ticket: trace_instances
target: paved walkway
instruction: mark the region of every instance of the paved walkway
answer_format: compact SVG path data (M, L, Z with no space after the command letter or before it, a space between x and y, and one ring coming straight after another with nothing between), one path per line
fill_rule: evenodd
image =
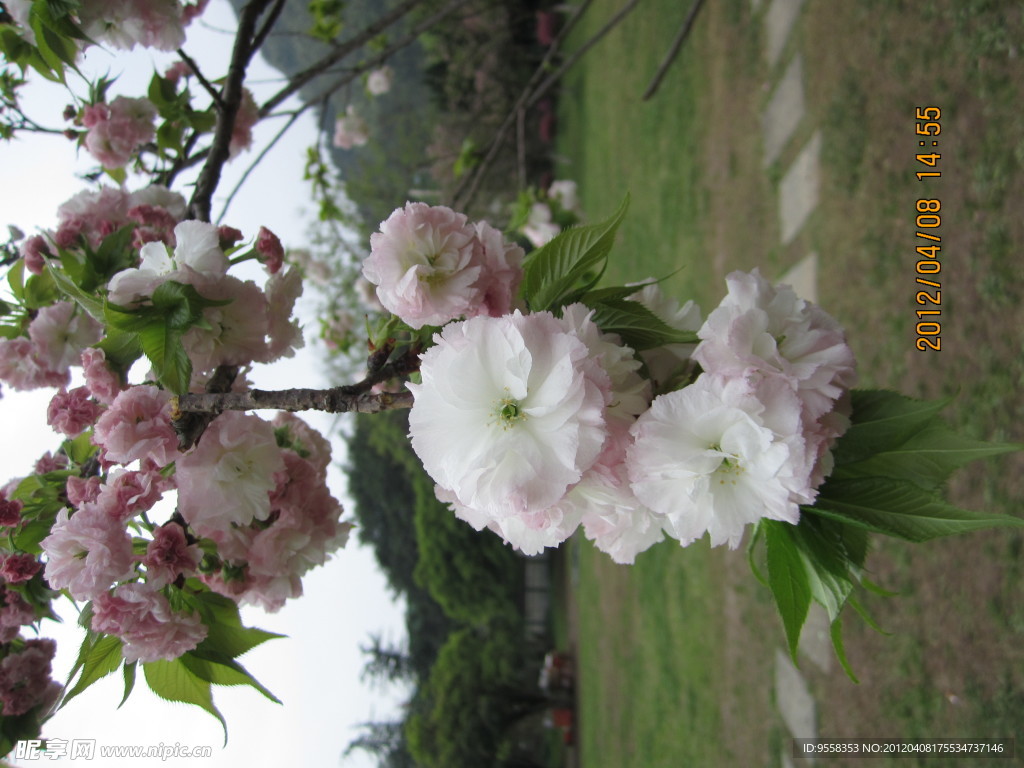
M763 168L768 172L783 156L795 158L782 168L778 191L778 209L781 245L789 245L805 226L813 214L819 200L821 133L815 130L801 147L793 146L797 136L808 134L797 130L806 122L804 69L802 56L788 44L800 22L806 0L751 0L755 23L762 23L765 61L773 83L771 94L762 114ZM775 657L775 699L781 719L793 738L817 738L817 708L804 677L781 646ZM827 672L834 663L827 616L819 606L814 605L803 630L800 648L801 665L809 662ZM817 302L818 256L814 253L809 253L778 280L791 285L800 297ZM784 768L793 766L790 740L785 739L779 761ZM812 760L800 760L801 765L810 765Z

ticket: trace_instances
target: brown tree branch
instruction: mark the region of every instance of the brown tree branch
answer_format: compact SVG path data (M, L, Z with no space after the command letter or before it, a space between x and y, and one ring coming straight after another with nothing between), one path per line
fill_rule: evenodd
M567 22L555 39L493 138L484 159L469 173L464 176L452 196L452 207L462 211L474 197L479 186L497 155L508 131L521 112L543 76L549 69L551 62L559 52L563 41L594 0L584 0Z
M218 109L213 141L205 163L201 170L189 207L190 218L209 222L212 196L219 182L222 169L229 157L229 149L237 114L243 95L243 84L247 67L254 49L253 44L257 21L271 0L251 0L242 9L239 15L238 30L225 84L221 92L221 105Z
M177 411L184 413L218 414L226 410L276 409L289 411L316 410L332 413L356 412L363 413L377 413L381 411L412 407L413 397L410 392L389 393L353 392L349 386L322 390L302 388L276 391L268 391L256 389L245 392L220 394L200 393L191 393L178 396Z
M703 4L704 0L695 0L684 22L665 57L661 63L658 70L642 96L643 101L648 100L655 94L670 66L678 54L685 40L692 28L697 15Z

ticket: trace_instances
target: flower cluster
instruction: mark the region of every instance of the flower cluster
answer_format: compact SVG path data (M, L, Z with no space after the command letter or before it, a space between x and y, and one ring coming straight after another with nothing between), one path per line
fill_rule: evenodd
M362 275L377 288L377 296L384 308L413 328L442 325L456 318L480 315L499 316L509 313L519 284L524 253L520 247L506 242L501 233L485 222L472 223L463 215L442 206L429 206L423 203L408 203L404 208L396 210L371 237L371 254L363 263Z
M86 39L124 50L130 50L139 45L165 51L173 51L181 47L185 40L185 26L203 10L208 0L201 0L193 5L182 4L179 0L88 0L75 6L75 12ZM35 36L30 24L31 0L10 0L6 5L28 41L35 42Z
M21 642L19 631L49 613L47 586L91 605L90 629L119 638L125 662L173 660L203 644L211 619L198 596L215 592L274 610L301 593L301 577L346 543L350 527L326 483L331 448L321 436L290 414L271 422L232 411L214 419L194 449L182 450L172 422L172 393L162 379L196 391L222 366L245 366L290 355L303 339L291 312L302 288L299 269L284 267L285 249L273 232L262 227L249 250L241 253L242 232L184 218L185 200L159 186L133 193L103 187L77 195L60 207L58 228L22 246L24 280L76 282L70 298L18 309L16 335L0 340L0 380L17 389L56 387L46 415L51 428L69 439L60 452L38 460L33 477L12 481L0 491L0 524L8 535L0 553L0 696L4 716L51 703L39 648L2 655ZM175 353L148 355L155 369L139 383L129 382L133 361L143 354L145 327L164 343L178 343L188 364L167 368ZM251 259L262 261L268 275L263 287L228 273L234 263ZM134 344L113 348L100 343L112 315L121 319L123 335L137 333ZM40 677L33 699L8 704L7 677L16 688ZM178 510L161 524L156 514L176 496ZM91 271L69 271L75 263L91 265ZM83 383L70 388L73 372Z
M698 332L699 344L668 344L643 352L650 368L616 334L602 332L591 309L579 303L548 311L524 313L512 305L521 256L508 257L510 247L487 225L472 225L449 209L412 203L394 213L371 240L373 251L362 268L384 306L410 326L443 325L421 357L420 382L407 385L415 397L409 423L412 446L435 483L437 496L477 529L489 527L527 555L558 544L579 527L618 562L627 562L666 534L686 545L708 534L712 545L737 546L747 525L764 518L798 523L800 504L813 504L818 486L830 470L830 445L846 427L842 397L854 382L854 361L839 326L818 308L799 299L788 286L772 286L757 273L729 275L727 296L702 324L696 306L672 307L650 283L632 297L673 329ZM663 392L652 400L652 369ZM501 300L484 299L500 292Z

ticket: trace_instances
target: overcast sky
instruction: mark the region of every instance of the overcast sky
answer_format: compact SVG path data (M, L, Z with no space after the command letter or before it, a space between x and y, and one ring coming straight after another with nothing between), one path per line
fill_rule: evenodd
M274 614L243 608L245 623L290 636L264 644L239 660L285 704L276 706L251 688L214 688L214 702L228 722L229 740L225 749L220 723L198 708L157 700L140 679L130 700L118 711L123 685L119 674L108 677L62 709L46 726L43 735L60 739L93 738L98 745L153 744L211 745L215 756L208 760L106 760L107 765L220 766L329 768L338 765L343 749L356 733L351 724L392 718L404 697L402 691L372 692L358 681L363 659L358 649L373 632L397 642L404 636L403 610L392 602L370 551L357 547L354 536L348 547L304 579L305 595ZM79 158L74 143L57 136L26 136L0 146L0 238L5 239L7 224L15 224L28 234L56 225L56 206L86 186L75 174L96 165L85 153ZM314 120L301 120L253 174L225 220L251 238L262 224L275 231L289 247L302 247L312 209L308 185L302 181L304 150L316 140ZM45 425L45 408L53 391L21 393L4 388L0 417L5 437L0 446L0 483L29 473L37 456L59 447L60 438ZM201 22L190 27L186 49L210 78L225 73L231 40L215 30L234 27L234 14L225 0L212 0ZM150 50L113 57L92 48L84 71L120 75L107 97L143 95L155 65L161 72L173 58ZM307 347L295 358L254 371L253 380L262 388L292 387L301 379L307 386L327 386L318 356L324 351L312 338L318 329L307 296L302 316L307 330ZM61 112L70 100L62 90L31 76L26 111L43 125L63 127ZM63 600L65 624L44 623L41 635L59 640L54 676L61 681L69 673L84 633L74 626L74 610ZM233 160L219 189L221 201L281 124L278 120L257 127L253 150ZM278 74L258 59L249 72L256 97L276 91ZM343 475L335 467L330 480L333 492L349 508ZM307 419L323 431L329 430L336 417L316 413ZM346 760L345 766L373 765L362 757ZM343 455L344 444L334 439L335 460ZM126 182L132 191L144 185L141 177Z

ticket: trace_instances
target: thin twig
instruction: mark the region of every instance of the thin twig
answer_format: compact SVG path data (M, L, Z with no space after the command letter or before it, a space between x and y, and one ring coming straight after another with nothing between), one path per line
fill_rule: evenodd
M263 24L254 37L249 56L251 62L251 57L261 48L279 17L285 4L285 0L276 0Z
M179 48L177 53L184 63L187 64L200 83L211 97L218 108L223 108L223 102L219 92L202 73L198 65L183 49Z
M251 0L242 9L239 15L238 31L222 95L223 106L218 109L213 141L205 163L199 175L189 207L190 218L209 222L212 196L219 182L222 169L229 157L236 116L243 97L243 84L247 66L252 52L252 42L257 21L270 0Z
M386 61L399 50L413 43L426 31L434 26L445 17L460 6L465 4L469 0L454 0L432 16L419 24L408 34L400 39L376 56L366 60L347 70L346 74L337 80L330 86L316 95L311 101L320 101L351 82L364 72L375 68Z
M289 83L265 103L260 110L261 117L267 114L297 91L338 62L364 45L402 17L423 0L407 0L392 11L365 28L352 38L341 44L317 62L290 78Z
M452 206L459 210L464 210L475 195L478 187L498 153L507 132L552 61L559 51L562 43L589 7L593 0L584 0L567 22L552 43L543 59L536 69L495 135L483 160L460 182L452 196Z
M548 89L564 76L567 71L592 47L625 18L638 4L640 0L631 0L582 46L563 62L558 69L549 76L534 92L530 97L526 106L531 107L546 93Z
M691 30L697 15L705 0L695 0L677 35L654 77L648 86L642 97L643 102L650 99L654 95L665 76L670 66L678 54L685 39Z

